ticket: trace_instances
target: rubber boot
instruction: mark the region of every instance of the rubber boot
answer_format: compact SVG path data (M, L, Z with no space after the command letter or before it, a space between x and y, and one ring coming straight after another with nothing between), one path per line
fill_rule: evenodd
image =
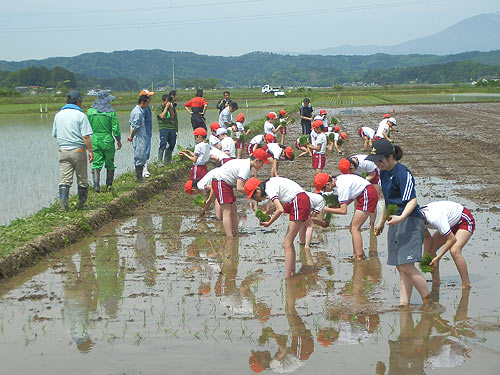
M136 181L139 182L143 182L143 166L137 166L135 167L136 173Z
M112 190L111 189L113 183L115 170L114 169L112 170L106 170L107 174L106 175L106 189L108 192Z
M59 197L62 209L65 211L69 211L68 201L69 197L70 186L68 185L59 185Z
M143 176L144 178L148 178L150 177L150 173L147 168L147 167L146 163L143 167Z
M164 161L165 159L165 164L167 164L171 163L172 157L172 150L166 149L165 152Z
M165 150L159 149L158 152L158 165L161 166L159 167L164 166L163 159L163 157Z
M88 193L88 187L80 187L79 185L78 190L78 204L77 208L81 210L85 204L87 199Z
M94 191L98 193L100 192L100 170L98 169L92 169L93 185Z

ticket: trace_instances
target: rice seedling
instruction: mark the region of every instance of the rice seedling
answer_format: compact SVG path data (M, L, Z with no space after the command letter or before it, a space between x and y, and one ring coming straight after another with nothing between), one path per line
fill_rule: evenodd
M205 205L205 199L202 194L198 194L194 197L193 201L195 205L202 207Z
M323 195L324 200L325 199L327 206L332 208L336 207L340 207L340 204L338 200L338 195L336 194L327 194Z
M430 273L434 271L433 270L432 266L430 266L430 262L432 261L432 257L429 253L425 253L423 257L421 262L419 263L419 267L422 272L426 272Z
M266 214L261 210L260 209L256 211L255 210L255 215L260 222L266 222L270 220L270 215Z
M309 141L309 137L306 135L302 135L299 139L299 144L302 146L306 146Z
M397 215L398 210L398 206L395 204L389 204L386 209L386 219L389 219L391 215Z

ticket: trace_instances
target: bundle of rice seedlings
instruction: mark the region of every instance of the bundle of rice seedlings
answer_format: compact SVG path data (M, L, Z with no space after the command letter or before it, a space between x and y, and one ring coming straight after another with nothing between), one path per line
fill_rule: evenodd
M331 118L331 122L333 125L337 125L338 123L338 119L334 117Z
M432 257L429 253L425 253L423 257L421 262L419 263L419 267L422 272L433 272L433 269L431 265L430 267L430 262L431 262L433 258Z
M331 213L326 213L324 216L324 220L327 224L331 224L330 223L333 217L333 214Z
M180 145L178 143L177 146L178 152L182 152L187 150L186 149Z
M338 141L337 139L337 144L338 146L342 146L344 142L344 139L341 137L339 137Z
M239 138L238 136L238 141L239 143L243 143L245 142L247 137L246 136L246 135L240 133Z
M328 207L333 208L340 207L340 205L337 194L324 194L323 197Z
M386 219L389 219L391 215L397 215L398 210L398 206L395 204L389 204L386 208Z
M259 209L260 210L255 211L255 215L260 222L266 222L270 220L272 218L267 214L263 212L263 211Z
M329 141L333 142L335 138L335 133L330 133L328 136L328 141Z
M301 146L306 146L309 140L309 137L307 135L303 135L299 138L299 142Z
M296 119L292 117L292 118L289 119L289 123L293 124L294 122L295 124Z
M244 131L246 132L250 129L249 125L244 125Z
M232 136L232 132L231 129L227 128L229 129L226 129L227 133L227 136L230 137Z
M362 172L362 177L366 179L367 175L367 172Z
M205 205L205 199L202 194L197 194L194 198L193 202L194 202L195 205L202 207Z

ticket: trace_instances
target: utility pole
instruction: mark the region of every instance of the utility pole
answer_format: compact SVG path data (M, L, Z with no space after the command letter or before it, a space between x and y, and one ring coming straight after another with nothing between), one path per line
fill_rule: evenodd
M176 89L175 80L175 58L172 58L172 73L173 87L174 91Z

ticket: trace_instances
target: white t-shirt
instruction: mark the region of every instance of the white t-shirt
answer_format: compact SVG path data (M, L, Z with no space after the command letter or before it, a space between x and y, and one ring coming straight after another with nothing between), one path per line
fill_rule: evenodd
M224 152L228 152L230 157L236 158L236 149L234 141L231 137L226 137L221 141L222 151Z
M213 179L217 172L217 169L219 168L215 168L211 170L199 181L198 180L197 187L200 190L204 190L207 185L211 184L212 179Z
M214 147L215 148L211 148L210 152L210 156L215 156L219 161L219 162L224 159L230 158L231 157L224 152Z
M209 161L210 155L210 146L205 142L201 142L196 144L194 151L194 155L198 157L196 162L193 164L198 165L204 165Z
M225 164L218 168L218 172L214 176L215 179L223 181L230 185L235 186L238 179L244 182L250 177L251 171L251 159L234 159L225 163Z
M264 133L267 134L272 134L274 137L274 134L273 130L275 129L273 123L266 121L264 125Z
M379 138L384 138L383 131L385 130L387 134L389 131L389 126L387 122L387 119L383 119L385 120L380 121L376 134L376 136L381 137Z
M296 195L304 191L301 186L294 181L286 178L280 177L272 177L267 181L265 189L266 194L272 201L276 199L283 203L287 203L294 199ZM229 162L225 164L229 164Z
M335 184L337 188L338 197L339 203L347 203L352 200L358 197L370 183L365 179L359 176L352 174L348 174L344 175L339 175L335 180Z
M428 227L432 229L437 229L441 235L445 236L449 234L452 227L460 221L464 207L460 204L450 201L436 201L420 208L421 212L423 213Z
M269 151L272 155L274 159L279 159L283 151L283 150L278 143L268 143L267 146Z
M232 113L230 110L229 106L226 106L221 112L219 116L219 124L221 127L226 129L230 127L231 126L226 125L226 122L232 122Z
M209 144L211 148L216 147L217 144L220 144L220 140L215 136L212 134L210 134L209 139Z
M306 192L306 193L309 197L311 205L311 210L312 212L321 213L326 204L325 200L322 195L310 192Z
M321 147L319 151L314 150L313 154L325 154L328 141L327 137L325 133L320 133L319 135L318 133L315 139L315 144L312 145L316 146L320 144L321 144Z
M237 130L237 132L235 132L234 136L235 140L236 138L237 140L244 131L244 125L240 122L236 122Z
M373 139L375 135L375 131L372 128L368 127L361 127L362 131L369 139Z
M357 159L359 163L358 167L353 173L360 176L364 173L371 173L377 168L375 163L366 159L367 155L361 154L357 155L352 156Z
M311 140L311 144L314 145L316 144L316 139L318 135L318 133L317 133L313 130L311 130L310 136Z
M264 142L264 135L260 134L252 138L249 143L255 145L255 144L262 145Z

